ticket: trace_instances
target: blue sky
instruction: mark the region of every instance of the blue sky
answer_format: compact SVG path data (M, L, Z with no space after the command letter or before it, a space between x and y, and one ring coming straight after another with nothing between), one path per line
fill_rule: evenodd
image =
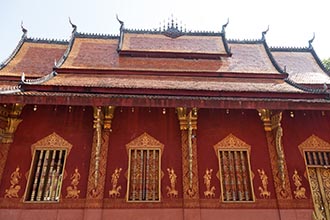
M220 31L222 26L229 18L230 22L226 30L227 37L231 39L260 39L262 30L263 32L269 24L270 29L266 37L269 46L308 46L308 40L312 38L314 31L316 36L313 44L314 48L321 59L330 57L330 40L329 15L328 10L330 3L325 0L308 1L304 0L279 0L275 1L259 0L229 0L225 1L217 0L160 0L62 0L51 1L45 0L2 0L0 8L0 62L7 58L15 48L22 34L20 27L21 20L28 31L28 36L33 37L61 39L69 39L72 30L68 20L68 16L78 26L78 32L114 34L119 34L119 25L116 19L116 13L124 21L127 28L150 29L158 27L173 14L187 29L195 30Z

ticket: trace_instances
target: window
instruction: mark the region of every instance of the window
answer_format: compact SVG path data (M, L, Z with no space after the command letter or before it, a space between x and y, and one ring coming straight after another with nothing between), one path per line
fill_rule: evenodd
M33 155L30 170L29 176L24 198L26 202L58 202L60 198L62 182L65 169L65 165L66 157L70 152L72 145L66 141L61 137L55 133L54 133L40 140L31 146L31 151Z
M128 201L159 201L160 199L159 193L160 189L160 169L159 171L160 163L159 150L151 149L131 149L130 151L129 168L129 183L130 181L128 196Z
M221 198L223 202L245 202L254 201L254 195L252 183L251 179L250 162L249 158L250 146L233 135L231 134L214 146L214 148L217 154L219 162L220 180L220 186L222 194Z
M308 166L311 167L315 166L318 167L322 166L326 167L330 166L330 152L323 151L305 151L305 159Z
M44 150L35 150L33 162L32 161L31 174L29 180L26 197L25 198L26 201L59 201L60 192L63 175L65 158L66 156L66 150Z
M127 200L129 202L159 202L161 199L160 193L161 161L161 157L163 149L163 145L155 139L146 133L143 134L126 145L127 150L129 159L128 170Z

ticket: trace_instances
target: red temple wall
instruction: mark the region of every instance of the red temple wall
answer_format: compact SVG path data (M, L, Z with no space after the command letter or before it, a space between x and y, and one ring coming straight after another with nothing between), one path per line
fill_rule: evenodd
M26 105L23 110L21 117L23 120L19 126L15 134L13 143L11 144L5 169L1 183L0 192L0 197L4 197L5 189L8 189L10 185L10 174L14 171L18 165L22 174L19 184L22 187L18 193L19 197L23 197L25 190L32 157L31 146L38 141L55 132L71 144L72 148L70 153L67 157L65 168L65 173L66 177L63 181L61 198L64 198L66 194L66 187L71 184L70 177L77 167L81 175L81 178L78 187L80 190L80 198L85 197L89 166L90 154L92 144L93 132L93 112L92 108L72 107L70 111L67 106L53 106L38 106L35 112L32 105Z
M302 180L302 186L306 188L306 196L310 199L310 189L307 177L305 164L304 159L298 147L298 146L313 134L317 136L327 142L330 142L330 116L329 112L324 112L323 116L321 111L294 111L294 117L290 117L290 111L285 111L283 114L283 118L281 123L283 130L283 144L286 161L288 168L289 175L292 191L296 188L291 178L293 174L295 169L298 171L299 175L303 177Z
M211 185L216 187L216 198L220 198L220 180L214 176L219 170L218 158L214 150L213 146L230 134L232 134L246 143L251 146L250 163L251 161L251 169L254 175L253 181L254 191L256 199L260 199L258 187L262 185L257 169L264 169L268 177L268 189L271 193L271 198L275 198L275 195L271 168L267 142L264 130L263 124L256 110L232 110L228 111L224 109L200 109L198 113L198 128L197 132L198 150L198 158L200 190L200 197L204 198L203 192L207 189L203 183L203 175L205 174L205 170L211 168L213 169L213 176L211 181Z
M114 118L112 124L112 131L110 135L108 156L107 173L105 191L105 198L109 197L108 192L112 188L111 181L111 176L116 168L122 168L121 176L118 181L118 186L122 186L120 198L125 198L127 187L127 179L128 161L128 154L126 150L126 145L139 136L146 132L164 145L164 149L161 161L161 169L164 175L161 181L161 195L166 197L166 186L170 186L170 182L168 176L167 168L173 168L177 176L177 183L176 187L181 198L182 196L182 187L181 144L181 134L179 128L179 123L174 109L166 109L165 115L162 108L116 108Z

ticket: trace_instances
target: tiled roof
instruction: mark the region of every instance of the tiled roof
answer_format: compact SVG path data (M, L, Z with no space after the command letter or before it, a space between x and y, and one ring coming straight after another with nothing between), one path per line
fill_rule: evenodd
M164 52L171 53L202 54L227 55L222 37L223 36L189 36L185 35L174 38L168 37L162 34L154 34L126 33L124 32L122 37L121 48L119 48L120 53L125 52L129 53L134 52L156 52L160 53Z
M67 42L62 42L43 40L38 40L26 39L17 53L0 71L0 76L21 76L23 71L27 77L41 77L51 72L54 66L54 62L60 59L64 52L67 46Z
M297 50L291 49L293 50L285 49L282 50L278 49L273 49L272 53L274 57L280 66L284 67L289 74L289 79L297 83L306 84L321 84L325 83L329 84L330 80L329 75L321 68L311 50Z
M192 72L199 71L220 72L239 73L244 73L281 74L274 66L268 55L265 47L263 43L229 43L232 53L232 57L223 57L219 60L209 59L194 59L172 58L138 57L120 56L117 51L118 43L118 39L103 39L81 38L76 38L71 51L67 59L61 67L62 68L96 69L110 69L133 70L178 71L188 71Z
M175 90L185 90L208 91L224 91L253 92L296 93L304 93L304 92L291 86L282 80L277 80L275 79L271 80L231 78L219 78L211 77L207 78L203 77L193 77L171 76L154 76L120 75L94 75L92 78L90 75L64 74L60 74L42 85L49 86L67 86L112 88L136 89Z

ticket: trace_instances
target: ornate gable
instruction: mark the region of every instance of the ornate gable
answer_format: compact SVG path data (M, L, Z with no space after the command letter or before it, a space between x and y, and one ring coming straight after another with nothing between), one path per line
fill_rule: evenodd
M317 136L313 134L312 135L299 145L298 147L302 155L304 151L330 151L330 144Z
M161 154L163 151L164 145L154 138L145 132L143 134L138 137L127 144L126 145L127 152L130 149L140 148L144 148L148 149L153 148L157 148L161 150Z
M54 132L46 137L38 141L34 144L31 147L31 152L33 156L33 152L37 149L52 149L57 148L55 149L62 148L63 148L67 150L68 154L69 154L72 147L72 145L60 136Z
M229 134L229 135L213 146L216 153L217 155L218 150L241 150L239 149L247 150L250 154L251 148L251 146L246 143L232 134Z

